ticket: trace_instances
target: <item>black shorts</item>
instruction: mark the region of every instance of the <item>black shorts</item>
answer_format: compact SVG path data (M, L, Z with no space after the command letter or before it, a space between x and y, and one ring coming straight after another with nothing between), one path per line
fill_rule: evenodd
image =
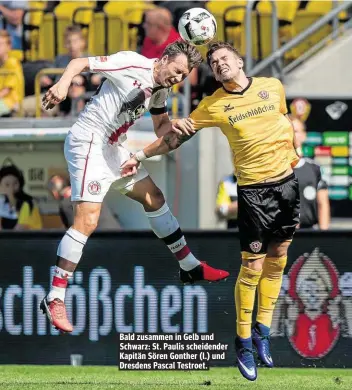
M292 239L296 228L299 222L299 214L300 206L298 181L294 174L293 174L277 182L251 185L245 186L238 186L238 222L240 237L241 251L258 254L264 254L267 252L268 244L273 241L278 242Z

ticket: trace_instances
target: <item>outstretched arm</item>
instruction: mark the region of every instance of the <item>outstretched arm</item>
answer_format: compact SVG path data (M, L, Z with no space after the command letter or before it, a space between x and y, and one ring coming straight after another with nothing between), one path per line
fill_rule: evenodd
M176 149L195 135L195 133L189 134L190 135L184 134L180 134L172 132L169 132L157 140L153 143L149 145L142 150L146 157L144 158L149 158L154 156L166 154Z
M56 105L62 102L66 97L73 78L77 75L84 71L89 70L89 63L88 58L78 58L70 61L59 81L48 90L44 96L42 100L43 105L46 110L53 108Z
M121 166L121 173L122 177L133 176L137 172L137 168L140 162L146 159L154 156L167 154L171 151L176 149L180 146L185 142L194 136L194 133L187 135L170 132L165 135L161 137L151 144L147 146L142 150L139 151Z

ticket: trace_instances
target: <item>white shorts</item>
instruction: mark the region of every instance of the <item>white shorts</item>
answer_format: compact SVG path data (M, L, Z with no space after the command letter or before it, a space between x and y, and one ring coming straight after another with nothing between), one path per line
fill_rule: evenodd
M102 202L112 183L115 182L114 187L124 194L132 190L134 184L148 176L148 173L141 164L136 174L132 177L124 178L121 177L120 167L124 162L130 158L130 152L122 146L118 144L104 144L97 134L95 134L88 130L83 130L80 126L74 125L68 134L65 141L64 152L68 167L71 183L71 201L77 201Z

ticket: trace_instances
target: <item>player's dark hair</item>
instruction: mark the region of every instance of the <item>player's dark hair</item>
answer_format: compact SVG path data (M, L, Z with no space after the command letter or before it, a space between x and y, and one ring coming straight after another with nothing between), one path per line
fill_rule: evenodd
M234 53L237 57L241 58L241 56L236 48L234 47L229 43L221 41L217 41L210 44L206 56L208 65L210 66L211 65L210 63L212 54L218 50L225 48L226 49Z
M164 51L162 56L166 55L171 59L181 54L185 54L188 60L188 65L190 69L197 68L199 67L203 60L200 53L196 47L184 41L178 40L167 46Z
M25 182L24 177L22 172L17 166L13 165L6 165L8 166L3 166L0 170L0 182L1 182L3 178L10 175L15 177L18 179L19 183L19 190L15 195L14 193L16 200L16 208L18 212L21 208L23 203L26 202L28 203L31 213L34 205L33 202L33 197L24 192L23 187L24 189Z

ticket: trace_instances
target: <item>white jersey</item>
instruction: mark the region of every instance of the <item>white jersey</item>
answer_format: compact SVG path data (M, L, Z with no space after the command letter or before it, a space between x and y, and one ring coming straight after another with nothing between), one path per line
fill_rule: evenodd
M98 135L104 143L123 143L126 139L126 132L148 109L152 115L157 115L167 111L166 105L169 89L156 84L153 77L153 68L156 59L149 59L132 51L122 51L109 56L88 57L91 72L100 74L106 78L78 118L76 124L82 128Z

